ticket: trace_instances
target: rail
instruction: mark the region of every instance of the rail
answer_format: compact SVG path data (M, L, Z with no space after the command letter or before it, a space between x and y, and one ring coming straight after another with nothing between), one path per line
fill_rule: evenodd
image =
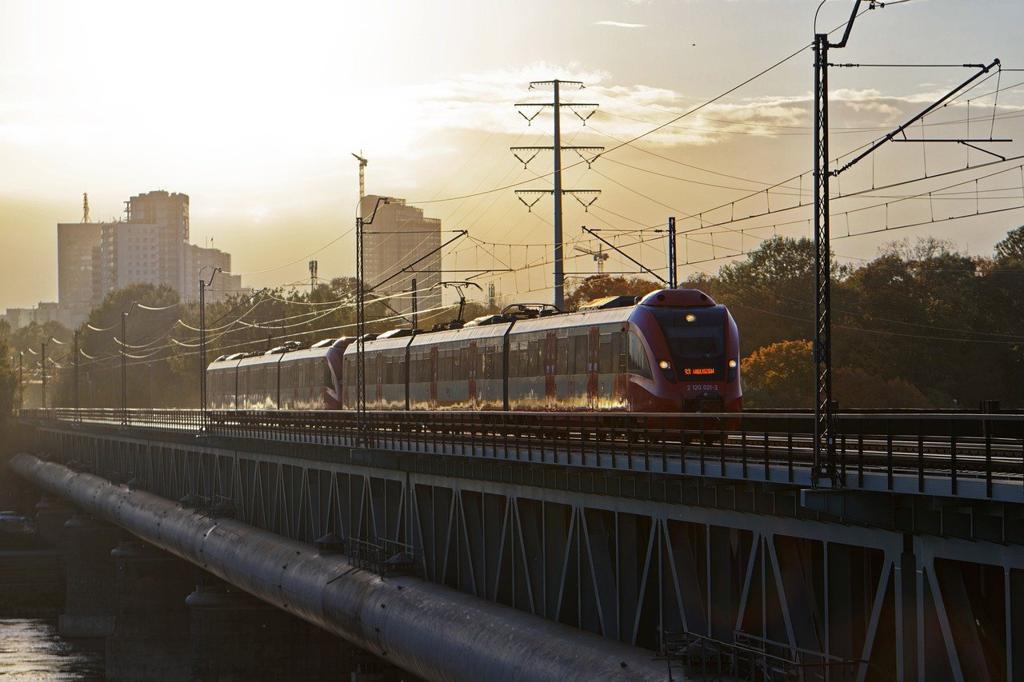
M34 423L65 422L123 428L179 431L214 437L282 441L323 446L385 448L398 451L577 467L763 481L804 486L811 484L813 414L799 412L755 413L497 412L481 411L367 412L362 420L352 411L212 411L164 409L52 408L21 410L21 419ZM837 423L838 476L844 488L1024 502L1024 415L995 413L869 413L840 413Z

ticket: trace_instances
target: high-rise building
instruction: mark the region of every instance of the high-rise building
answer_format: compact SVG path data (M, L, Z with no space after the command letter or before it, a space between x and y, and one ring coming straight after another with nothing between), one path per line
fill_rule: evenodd
M133 196L128 202L127 218L128 224L140 224L156 227L149 232L150 246L155 248L156 262L155 283L164 284L174 289L184 296L188 289L186 278L187 257L185 252L189 237L189 196L182 193L169 193L163 190L159 190Z
M214 268L222 268L211 291L211 301L242 291L240 278L230 274L230 253L189 244L189 196L160 190L133 196L126 204L127 220L103 223L58 223L58 260L59 302L63 319L85 319L91 307L99 305L109 292L135 284L150 284L172 288L185 301L197 301L199 276L209 277Z
M161 225L146 223L116 222L101 224L98 261L93 264L94 269L98 268L98 290L93 293L94 304L100 302L109 292L134 284L166 285L180 292L179 283L183 280L178 277L166 279L161 264L166 258L165 248L160 239Z
M93 271L92 262L93 249L99 247L101 238L101 223L62 223L57 225L58 281L58 304L70 308L88 308L93 301L92 292Z
M365 282L376 297L387 297L387 303L396 314L409 315L412 309L412 297L395 295L411 292L412 280L416 279L418 311L433 310L441 305L441 220L424 217L422 209L407 205L403 199L389 198L386 203L377 204L378 196L368 194L361 201L361 216L368 221L376 205L377 209L372 222L364 227L364 258Z
M202 247L190 244L186 246L186 290L182 297L186 300L197 301L199 297L199 280L202 279L212 284L207 290L206 302L213 302L222 300L233 294L245 293L241 286L241 278L237 275L231 275L231 255L218 249ZM213 276L218 267L220 272Z

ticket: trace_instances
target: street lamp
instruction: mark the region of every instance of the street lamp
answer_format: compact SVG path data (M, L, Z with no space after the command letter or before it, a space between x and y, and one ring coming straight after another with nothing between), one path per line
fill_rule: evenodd
M207 406L206 348L205 294L206 288L211 286L216 274L224 271L219 267L213 267L209 282L205 281L202 276L203 271L212 266L205 266L200 269L199 290L200 324L200 351L199 360L201 409L203 421L205 426Z

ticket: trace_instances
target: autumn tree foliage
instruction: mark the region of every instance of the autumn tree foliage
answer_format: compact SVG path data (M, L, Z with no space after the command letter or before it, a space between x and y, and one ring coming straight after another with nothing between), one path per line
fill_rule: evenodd
M931 239L889 244L874 259L856 266L833 267L832 293L833 354L835 398L843 405L891 407L919 405L976 408L981 400L998 400L1005 407L1024 405L1024 275L1024 231L1018 227L997 245L993 258L964 255L947 242ZM700 282L699 286L730 308L739 325L743 358L780 341L808 340L814 337L813 248L809 240L770 238L745 259Z
M759 348L742 360L741 371L745 407L787 407L802 408L814 405L814 368L811 354L812 342L804 340L784 340Z
M0 334L0 432L2 432L3 426L16 404L17 381L16 368L11 357L9 340L4 336Z
M756 350L742 361L744 402L747 407L806 408L814 406L815 382L811 340L792 340L778 342ZM937 406L915 386L903 378L879 376L857 367L839 367L834 370L833 387L834 397L840 399L840 406L854 408L932 408Z
M1006 238L997 243L995 247L996 260L1006 263L1013 262L1020 263L1024 263L1024 225L1009 232Z

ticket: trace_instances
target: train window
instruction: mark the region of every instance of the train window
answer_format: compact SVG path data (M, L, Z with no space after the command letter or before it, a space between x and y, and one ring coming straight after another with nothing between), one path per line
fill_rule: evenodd
M484 373L485 378L494 380L502 378L503 347L492 342L486 349L486 369Z
M638 375L647 378L652 378L651 370L645 349L641 340L636 334L631 332L629 335L628 358L628 367L629 373Z
M619 331L615 331L610 336L613 366L612 372L616 373L625 373L625 366L623 348L623 333Z
M510 340L509 363L509 377L518 377L523 375L522 366L523 360L521 350L520 350L522 343L517 340Z
M421 372L419 354L414 351L410 351L409 358L409 383L415 383L419 381L419 376Z
M404 351L392 357L392 361L393 374L390 383L397 384L404 384L406 380L406 356Z
M334 388L333 381L333 377L331 373L329 364L328 364L325 359L320 361L322 370L322 381L324 387Z
M479 377L485 379L494 379L497 371L499 371L498 364L500 361L493 345L486 345L480 349L481 363L481 368Z
M566 336L559 336L556 340L556 366L555 373L561 375L570 374L570 356L571 338Z
M443 348L439 348L437 358L438 365L437 370L437 375L438 381L448 381L451 377L451 370L450 351Z
M419 354L414 351L410 351L409 360L409 380L411 384L420 381L419 377L422 372Z
M518 369L517 376L524 377L530 376L530 365L529 342L525 340L521 340L519 345L518 362L517 360Z
M527 368L527 376L536 376L540 374L541 356L541 342L538 340L532 340L528 342L527 359L528 363Z
M588 336L585 334L578 334L572 338L573 342L573 373L578 374L588 373Z
M599 372L605 374L613 372L615 370L613 362L612 337L616 334L603 329L599 337Z
M418 353L418 357L415 364L416 376L416 381L420 383L430 383L432 380L432 362L429 350L423 350Z

